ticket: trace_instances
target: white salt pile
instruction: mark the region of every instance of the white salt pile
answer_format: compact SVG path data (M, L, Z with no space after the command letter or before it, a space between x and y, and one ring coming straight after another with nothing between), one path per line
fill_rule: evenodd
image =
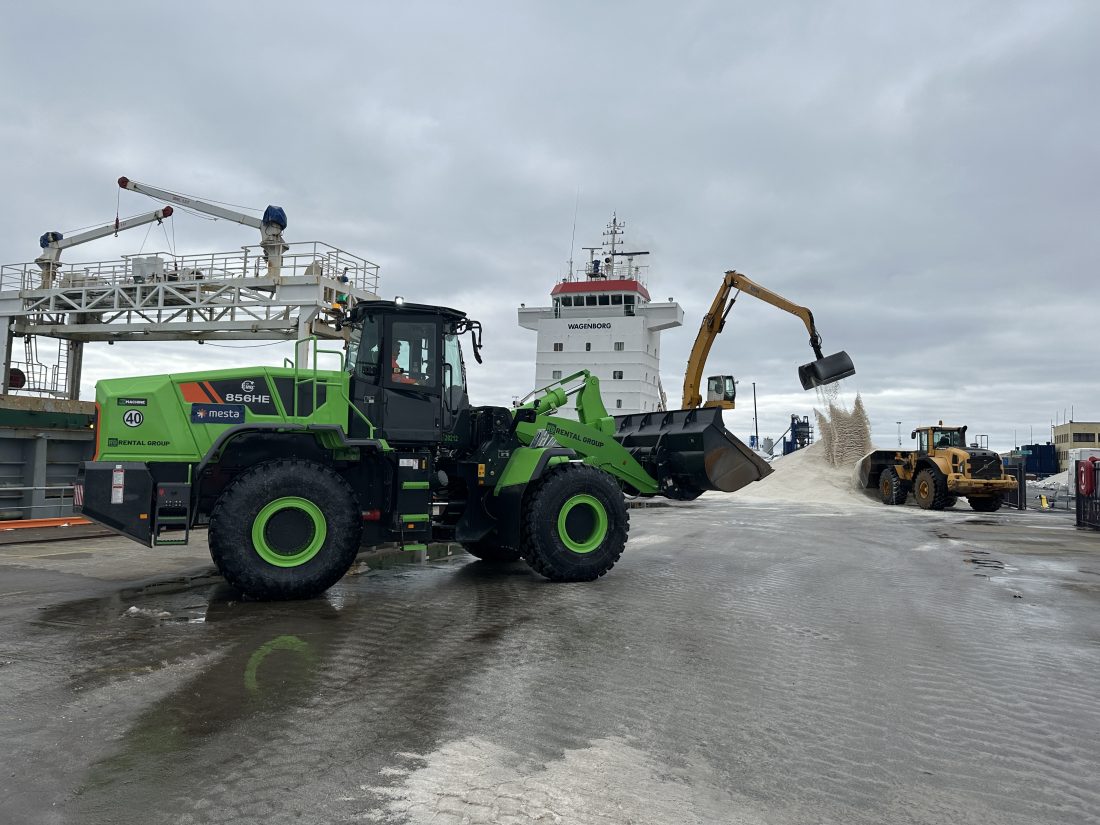
M813 503L837 506L875 504L859 488L855 472L859 459L872 450L869 420L859 395L850 411L836 402L834 394L825 414L816 410L818 439L809 447L776 459L772 463L773 473L760 481L749 485L735 494L739 499L750 500Z

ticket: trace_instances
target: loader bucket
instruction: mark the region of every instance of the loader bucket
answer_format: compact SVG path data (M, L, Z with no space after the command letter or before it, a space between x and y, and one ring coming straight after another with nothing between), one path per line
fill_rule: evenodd
M709 490L733 492L769 474L772 468L724 427L721 408L701 408L620 416L615 417L617 429L615 437L658 482L661 495L676 499L692 499Z
M830 384L855 374L854 363L845 351L841 351L832 355L824 357L799 367L798 372L803 388L807 390L818 386Z

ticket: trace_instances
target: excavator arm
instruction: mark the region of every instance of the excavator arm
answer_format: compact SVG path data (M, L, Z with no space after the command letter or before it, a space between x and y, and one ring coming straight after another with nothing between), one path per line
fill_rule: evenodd
M740 294L744 292L795 316L802 320L810 336L809 341L815 355L815 361L799 367L799 377L805 389L834 382L855 373L854 365L844 351L825 358L821 349L821 338L816 328L812 312L806 307L796 304L756 283L746 276L735 271L727 271L709 310L703 319L689 358L683 388L683 408L693 409L703 405L701 389L706 361L715 340L724 328L726 318ZM735 407L732 399L708 402L708 406L718 406L729 409Z

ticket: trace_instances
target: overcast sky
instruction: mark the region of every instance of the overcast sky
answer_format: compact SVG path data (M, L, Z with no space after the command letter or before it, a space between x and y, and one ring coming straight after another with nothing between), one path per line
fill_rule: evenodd
M35 258L39 234L114 220L120 175L212 199L288 210L288 240L324 240L382 264L382 294L463 308L485 323L486 365L469 364L475 403L506 403L533 383L535 334L517 327L516 306L541 304L567 261L578 188L577 247L596 242L613 209L626 220L629 245L649 249L653 298L674 297L685 309L685 327L664 334L662 375L674 397L698 323L726 269L735 268L814 310L828 353L845 348L857 366L841 397L862 393L880 445L928 420L966 423L1000 449L1048 436L1051 420L1073 406L1077 420L1098 420L1096 278L1100 189L1100 4L1091 2L765 3L756 2L162 3L105 3L38 3L7 6L0 32L0 155L6 192L0 207L0 257L5 263ZM795 368L812 357L799 321L746 297L738 303L710 357L708 372L734 372L744 402L726 421L742 437L752 431L751 382L757 382L761 435L779 435L792 413L810 414L817 396L801 391ZM220 349L181 344L88 347L85 398L102 376L278 361L282 348ZM252 229L178 214L172 221L179 251L227 250L256 242ZM141 229L66 253L65 261L99 260L137 251L146 236ZM122 216L156 208L142 195L122 193ZM144 250L166 248L156 229Z

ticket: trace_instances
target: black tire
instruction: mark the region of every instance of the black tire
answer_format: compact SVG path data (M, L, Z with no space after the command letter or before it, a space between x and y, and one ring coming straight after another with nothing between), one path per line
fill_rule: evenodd
M908 490L894 467L888 467L880 474L879 488L882 502L887 505L904 505L908 497Z
M947 509L953 508L957 504L958 500L958 496L950 495L945 497L944 508Z
M1002 502L1001 497L997 496L986 497L970 496L968 501L972 509L979 512L995 512L1000 509Z
M566 462L553 468L524 498L522 556L536 572L553 581L592 581L603 575L614 566L623 552L629 529L629 516L621 490L610 475L587 465Z
M941 474L930 468L926 468L918 472L914 480L913 491L918 504L922 509L931 510L943 510L947 496L946 481Z
M509 563L519 561L522 557L519 550L509 546L501 544L492 538L486 538L473 542L462 542L464 549L470 554L481 560L492 563Z
M359 502L350 485L332 469L315 462L298 459L279 459L256 465L235 479L220 495L211 514L208 534L211 558L228 583L247 596L261 600L308 599L325 591L346 574L359 551L362 529Z

